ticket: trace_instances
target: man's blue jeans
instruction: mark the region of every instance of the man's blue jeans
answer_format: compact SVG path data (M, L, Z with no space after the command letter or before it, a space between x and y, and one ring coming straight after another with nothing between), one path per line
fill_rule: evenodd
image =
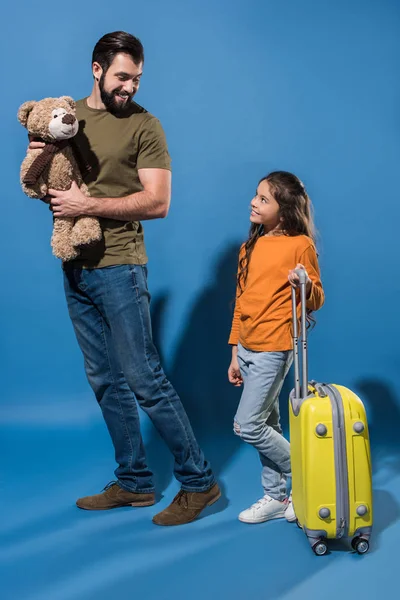
M64 283L69 312L80 347L83 353L86 373L101 409L115 449L115 456L118 467L115 472L118 482L123 489L134 492L153 492L152 474L146 463L145 452L141 434L137 404L146 412L175 457L174 474L185 491L205 491L215 483L213 473L196 440L186 413L178 396L162 369L158 353L153 343L149 308L150 298L147 286L147 267L142 265L120 265L96 269L74 269L66 267L64 273Z

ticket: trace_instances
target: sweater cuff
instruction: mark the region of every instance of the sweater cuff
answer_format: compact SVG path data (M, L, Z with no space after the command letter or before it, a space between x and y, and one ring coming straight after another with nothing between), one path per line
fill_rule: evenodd
M231 331L231 333L228 342L229 345L238 345L239 339L239 335L237 331Z
M313 310L313 307L315 303L315 286L313 282L311 282L311 292L309 296L307 297L306 302L306 308L310 310Z

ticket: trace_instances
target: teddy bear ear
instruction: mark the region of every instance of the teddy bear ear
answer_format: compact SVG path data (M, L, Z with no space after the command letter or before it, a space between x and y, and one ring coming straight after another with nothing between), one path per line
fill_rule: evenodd
M59 99L69 104L72 109L75 109L76 105L75 106L75 102L73 98L69 96L63 96Z
M20 123L25 127L27 126L28 117L33 108L37 103L36 101L26 101L19 109L18 114L17 116Z

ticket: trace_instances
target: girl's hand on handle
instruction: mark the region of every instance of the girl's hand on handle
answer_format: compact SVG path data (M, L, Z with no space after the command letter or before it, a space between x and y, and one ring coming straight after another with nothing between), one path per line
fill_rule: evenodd
M307 294L309 294L311 290L312 282L303 264L298 263L295 268L289 271L288 279L293 288L297 288L300 286L300 282L298 274L297 275L296 270L301 269L305 272L306 278L306 286Z
M300 285L300 282L298 274L297 275L296 270L301 269L305 272L306 278L306 294L308 298L311 294L312 286L312 282L303 264L298 263L295 268L289 271L288 279L293 288L297 289Z
M228 370L228 379L231 384L237 387L242 386L243 380L240 371L239 365L237 357L237 346L232 346L232 358L231 363Z

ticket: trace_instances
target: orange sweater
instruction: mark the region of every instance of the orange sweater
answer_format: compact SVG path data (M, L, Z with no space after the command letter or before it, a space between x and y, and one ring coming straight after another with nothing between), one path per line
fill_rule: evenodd
M284 351L292 349L292 311L290 285L287 273L299 263L304 265L312 282L311 293L307 300L307 308L316 311L324 304L324 294L320 278L320 272L315 248L311 239L304 235L294 236L283 236L262 236L257 240L251 256L247 280L243 293L237 295L229 344L236 345L239 341L245 348L255 351ZM240 252L240 258L243 254L244 245Z

